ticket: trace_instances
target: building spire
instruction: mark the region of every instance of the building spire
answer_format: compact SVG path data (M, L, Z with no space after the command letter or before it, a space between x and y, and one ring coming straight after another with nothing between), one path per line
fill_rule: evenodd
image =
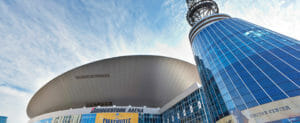
M219 10L217 4L212 0L186 0L187 6L188 7L187 18L188 23L192 26L198 22L200 20L205 17L219 12Z

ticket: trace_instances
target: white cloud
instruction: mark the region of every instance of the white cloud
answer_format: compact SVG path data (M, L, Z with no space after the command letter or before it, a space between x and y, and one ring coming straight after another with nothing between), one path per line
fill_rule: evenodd
M221 13L225 13L230 15L233 17L237 17L264 27L272 30L299 40L300 38L299 32L300 28L299 22L300 16L300 8L299 10L300 5L300 1L294 0L249 0L245 1L235 0L218 0L220 7L220 11Z
M25 114L27 102L28 102L31 94L14 89L6 86L0 86L0 95L1 99L0 103L1 107L0 115L3 116L9 116L8 119L8 123L14 122L17 123L24 123L28 121L28 119Z

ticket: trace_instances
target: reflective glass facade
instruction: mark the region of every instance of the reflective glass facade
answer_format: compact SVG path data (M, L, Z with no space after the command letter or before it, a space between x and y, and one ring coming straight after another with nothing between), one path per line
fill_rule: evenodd
M96 114L83 114L81 118L80 123L95 123L96 118Z
M161 115L155 114L139 114L139 118L138 122L141 123L162 123L162 120Z
M162 114L163 123L178 123L182 122L193 123L197 123L201 122L205 123L209 123L211 122L209 113L208 108L205 102L207 100L203 92L203 90L202 88L197 90L182 100L166 111Z
M202 60L196 57L195 60L196 61L199 72L200 77L202 82L203 90L205 90L205 93L203 92L205 96L207 99L205 102L205 103L208 107L208 111L210 115L210 119L214 122L229 114L228 110L223 99L214 77L209 69L205 67Z
M207 26L197 33L194 39L192 39L192 47L202 81L203 86L216 83L217 86L213 86L205 88L205 93L216 93L207 96L212 96L213 101L220 101L217 92L219 91L210 92L215 89L219 90L220 94L223 99L228 110L233 114L260 105L300 95L300 71L299 73L300 66L299 62L300 52L300 42L296 40L264 28L236 18L229 18L227 19L220 20ZM217 112L220 117L226 116L226 109ZM222 102L219 105L223 109ZM219 109L216 105L215 108ZM209 69L204 71L203 69Z

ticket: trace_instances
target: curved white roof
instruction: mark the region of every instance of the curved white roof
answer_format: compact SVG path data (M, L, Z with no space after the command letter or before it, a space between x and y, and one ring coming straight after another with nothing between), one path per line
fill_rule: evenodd
M81 66L65 73L55 78L49 82L36 93L35 94L30 101L27 108L27 113L30 118L46 113L73 108L77 108L90 105L90 104L110 102L114 105L121 106L129 106L127 105L137 106L160 107L167 103L175 97L180 94L194 83L200 81L196 67L196 66L181 60L159 56L127 56L111 58L98 61Z

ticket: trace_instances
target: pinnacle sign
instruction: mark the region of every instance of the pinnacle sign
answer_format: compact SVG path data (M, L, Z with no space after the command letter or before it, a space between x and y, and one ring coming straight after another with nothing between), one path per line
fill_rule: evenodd
M109 119L105 119L104 117L103 122L104 123L132 123L130 122L131 118L127 119L114 119L116 120Z
M138 117L139 117L138 113L97 113L97 114L96 118L95 123L138 123Z

